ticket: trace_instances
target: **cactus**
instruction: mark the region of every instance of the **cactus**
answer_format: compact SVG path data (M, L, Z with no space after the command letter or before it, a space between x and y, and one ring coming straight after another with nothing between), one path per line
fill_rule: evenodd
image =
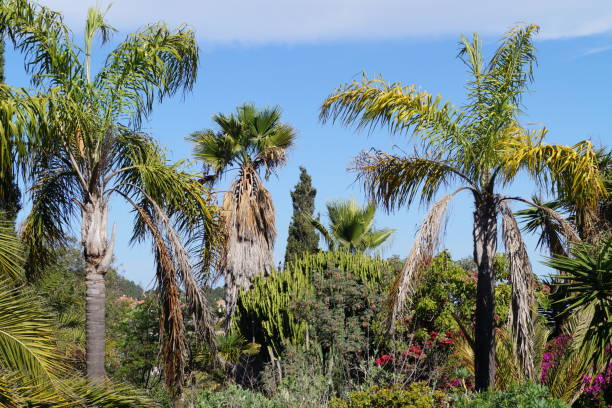
M272 358L279 355L283 348L283 343L288 342L297 347L302 347L305 343L308 326L306 322L298 320L289 307L297 300L305 299L314 289L312 283L314 274L321 273L329 268L337 268L356 275L367 284L379 286L383 284L384 271L390 269L391 265L386 261L365 256L341 252L320 252L315 254L305 254L302 258L289 262L283 271L273 271L270 275L255 278L251 289L241 291L233 325L234 330L242 330L248 339L248 329L255 330L251 325L259 324L258 331L266 345L270 346L273 354Z

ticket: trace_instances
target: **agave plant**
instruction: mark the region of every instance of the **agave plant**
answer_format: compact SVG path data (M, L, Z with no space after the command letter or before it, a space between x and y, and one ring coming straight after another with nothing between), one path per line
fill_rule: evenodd
M605 241L598 245L584 243L576 245L571 249L571 256L558 256L550 258L545 264L560 272L553 277L562 281L558 284L566 290L567 297L560 300L566 307L562 314L567 315L579 312L586 313L590 318L588 322L588 333L584 336L589 339L588 343L593 349L589 361L595 360L602 361L609 357L606 350L612 343L612 237L608 237Z

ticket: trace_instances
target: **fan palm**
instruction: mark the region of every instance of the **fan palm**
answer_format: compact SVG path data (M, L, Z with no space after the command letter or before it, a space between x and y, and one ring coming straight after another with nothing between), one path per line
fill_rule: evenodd
M239 289L250 287L252 278L260 274L267 275L273 266L273 246L276 235L275 222L275 212L271 196L262 181L261 172L267 180L272 172L285 164L287 150L294 144L295 132L290 126L282 123L279 108L270 108L259 110L252 105L246 104L237 108L236 114L225 115L217 114L213 118L219 129L196 132L187 138L195 144L194 153L195 158L203 161L205 165L213 173L207 177L208 182L215 183L224 174L230 170L237 169L238 173L224 197L222 207L226 225L227 245L224 269L226 306L226 324L228 328L235 308Z
M351 200L344 200L334 201L327 203L327 210L330 223L329 228L324 227L317 219L311 219L311 222L324 238L330 251L345 251L353 253L359 253L377 248L385 242L395 230L389 229L382 229L378 230L374 229L374 219L376 208L375 203L369 203L365 206L361 206L353 199Z
M108 237L108 210L112 197L122 198L134 208L135 220L133 241L152 236L162 308L161 325L164 341L162 353L165 363L165 381L176 390L182 386L184 362L183 324L179 296L179 284L183 283L192 313L196 314L200 329L212 339L205 301L195 279L181 236L189 241L206 262L211 260L218 227L216 208L207 197L207 192L194 175L183 170L181 163L168 164L160 147L147 134L137 133L141 120L151 112L154 103L181 90L190 90L196 78L198 51L193 32L185 27L172 31L161 23L147 26L139 32L130 35L108 55L100 71L93 76L90 66L95 36L100 35L104 42L113 30L104 20L104 13L91 8L86 19L84 54L73 44L71 32L61 23L61 17L47 9L24 0L3 1L0 7L0 27L25 54L34 85L38 87L45 108L40 123L31 129L41 138L30 160L32 187L32 209L24 224L23 237L29 249L31 267L44 263L50 248L64 243L71 219L80 212L83 253L86 269L86 299L87 375L94 380L104 378L105 288L104 278L113 257L114 233Z
M480 391L494 384L495 373L494 276L493 262L497 249L497 221L501 217L504 242L508 256L513 288L511 314L512 330L520 363L530 379L535 377L532 347L533 274L517 223L508 205L510 200L527 201L522 198L503 195L498 189L511 183L519 171L524 170L540 184L548 185L557 192L573 196L592 207L605 193L592 146L587 140L572 146L544 144L546 129L528 130L519 124L521 98L531 81L536 60L533 39L539 28L534 25L522 25L514 28L506 35L488 63L484 64L481 42L476 33L471 40L462 37L460 55L473 77L468 84L467 104L460 109L413 86L407 87L399 83L389 84L380 79L364 79L340 87L324 101L321 111L321 120L339 120L347 125L356 123L359 128L382 125L397 133L406 133L411 130L420 142L413 156L393 155L380 151L362 153L356 160L356 170L370 196L389 210L412 203L419 195L423 203L431 203L441 188L459 184L459 188L432 205L417 235L415 243L397 280L391 295L390 330L419 282L419 273L432 256L438 245L442 219L450 199L460 191L470 191L474 201L474 260L478 267L475 333L475 360L476 386Z

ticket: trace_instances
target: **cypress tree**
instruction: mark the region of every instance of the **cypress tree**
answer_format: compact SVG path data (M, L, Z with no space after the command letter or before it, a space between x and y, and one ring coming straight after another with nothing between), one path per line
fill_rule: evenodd
M318 250L318 243L319 239L312 224L309 219L314 215L314 202L317 190L312 187L311 178L304 167L300 167L300 178L291 194L293 206L293 215L289 227L287 244L285 256L285 263L305 253L316 253Z

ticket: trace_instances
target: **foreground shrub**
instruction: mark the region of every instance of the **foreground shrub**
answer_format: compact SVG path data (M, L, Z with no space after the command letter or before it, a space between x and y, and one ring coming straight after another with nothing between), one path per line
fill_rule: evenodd
M201 408L241 408L245 407L254 408L285 408L281 404L265 397L261 394L247 390L235 385L231 385L226 389L218 392L206 391L199 396L196 407Z
M433 391L421 382L409 384L408 389L403 389L398 386L394 386L389 388L382 388L376 387L366 391L359 391L349 393L347 398L342 400L337 398L332 399L330 406L333 408L433 408L438 406L444 398L444 394L438 391Z
M562 401L551 397L546 387L536 384L531 384L512 388L506 391L480 393L460 398L453 406L456 408L569 408L569 406Z

